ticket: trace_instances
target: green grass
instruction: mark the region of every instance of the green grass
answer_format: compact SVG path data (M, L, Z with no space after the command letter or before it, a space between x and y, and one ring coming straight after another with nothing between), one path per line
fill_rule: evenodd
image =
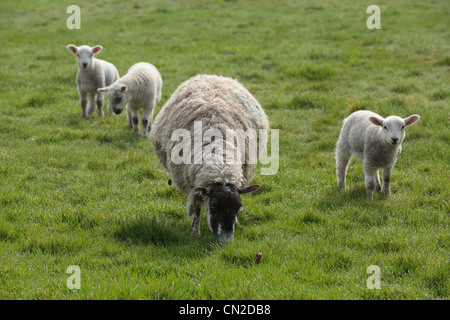
M2 0L0 7L0 299L449 299L449 114L450 6L448 1L380 1L382 30L367 30L366 25L368 2L342 1L130 1L77 1L81 8L81 30L66 29L68 3L50 1L26 2ZM256 176L254 182L263 186L256 193L243 196L244 208L234 243L216 244L203 215L201 238L191 237L191 221L185 215L186 196L167 183L168 175L158 163L149 141L136 137L126 126L125 114L87 121L81 119L75 82L76 58L64 48L68 44L101 44L104 48L98 57L114 63L122 76L134 62L149 61L158 67L163 77L163 95L155 115L181 82L198 73L218 74L236 78L260 101L269 116L272 128L280 129L280 170L275 176ZM343 118L360 109L369 109L384 116L420 114L422 119L408 130L402 153L393 171L391 198L385 199L378 194L369 203L365 197L362 164L352 161L348 173L348 191L342 192L335 185L334 147ZM68 265L78 265L81 270L81 290L69 290L66 286ZM368 290L366 268L374 264L381 268L381 290ZM255 256L260 251L264 253L261 263L256 263Z

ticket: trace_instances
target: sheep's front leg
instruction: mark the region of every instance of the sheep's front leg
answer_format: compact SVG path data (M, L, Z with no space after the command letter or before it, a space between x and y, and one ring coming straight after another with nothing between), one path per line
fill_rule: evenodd
M132 114L129 107L127 105L127 127L131 129L132 127L133 129L133 125Z
M128 107L127 111L128 113L128 109L129 110L132 122L133 128L134 128L134 132L138 135L139 135L139 109L137 108Z
M346 182L346 175L351 155L343 151L338 149L337 151L336 158L336 167L337 183L340 188L344 188L345 190Z
M87 93L85 92L79 92L80 100L81 110L81 114L82 118L86 118L87 114L86 112L87 106L87 101L88 103L87 97Z
M95 110L95 105L96 95L95 91L94 93L90 92L89 94L88 92L88 103L87 118L91 118L91 117Z
M376 171L376 177L375 175L376 180L376 184L375 189L376 192L380 192L381 190L380 178L379 174L379 170Z
M143 138L147 138L147 132L150 132L151 130L152 119L153 109L154 108L151 107L144 109L142 119L142 136Z
M370 201L371 200L373 199L373 193L376 186L376 179L377 169L370 165L366 163L364 163L364 170L365 182L366 194Z
M199 207L196 207L196 212L193 218L192 226L193 228L192 233L193 235L196 234L199 236L201 235L200 228L200 222L201 206L197 206Z
M192 231L192 235L196 234L200 237L200 222L201 206L201 202L196 199L195 192L194 194L193 192L189 194L186 208L188 216L193 216L192 225L193 229Z
M390 191L390 182L393 166L392 166L385 168L383 172L383 184L382 191L381 191L384 195L388 196L391 194Z
M102 93L97 93L96 103L98 111L98 118L100 118L104 117L103 107L104 103L104 94Z

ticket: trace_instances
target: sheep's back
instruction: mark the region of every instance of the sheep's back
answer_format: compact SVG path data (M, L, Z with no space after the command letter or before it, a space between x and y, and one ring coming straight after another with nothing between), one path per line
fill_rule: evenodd
M173 171L198 170L198 165L186 165L190 168L183 168L184 164L174 165L170 159L171 151L178 141L171 141L172 132L176 129L184 129L190 131L192 149L194 144L194 125L195 121L201 121L203 131L212 128L220 130L225 140L227 129L241 129L245 131L249 129L269 129L269 123L266 115L256 99L236 80L219 76L209 75L198 75L182 83L164 106L155 119L152 130L152 143L159 160L169 172L175 181L177 177L173 175ZM256 166L245 163L243 169L246 180L250 180ZM191 188L188 184L185 188Z

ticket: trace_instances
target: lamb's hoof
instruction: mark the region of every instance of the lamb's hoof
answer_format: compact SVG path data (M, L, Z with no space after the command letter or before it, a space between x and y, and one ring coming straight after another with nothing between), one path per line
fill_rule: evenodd
M339 189L345 190L346 188L346 184L341 182L338 182L337 185Z

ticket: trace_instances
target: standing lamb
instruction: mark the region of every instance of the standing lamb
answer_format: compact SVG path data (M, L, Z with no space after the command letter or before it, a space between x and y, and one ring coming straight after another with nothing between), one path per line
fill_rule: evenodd
M98 45L92 48L86 45L78 47L72 44L67 46L69 51L77 55L78 70L76 78L83 118L90 118L95 110L95 104L97 105L99 118L104 116L103 108L104 100L104 94L97 93L97 89L110 85L119 78L119 73L114 65L106 61L94 58L93 55L99 53L103 48Z
M269 131L269 123L266 115L258 102L240 83L233 79L212 75L198 75L182 83L164 106L155 119L151 140L153 148L160 162L168 171L175 186L188 195L186 208L188 216L193 216L193 234L200 234L200 216L202 204L205 207L209 228L219 241L230 241L234 239L234 230L237 223L237 215L242 203L240 195L258 190L259 185L248 186L255 172L256 164L249 161L250 153L246 151L244 156L237 150L235 142L229 144L227 137L226 145L236 154L240 154L242 161L234 163L220 153L218 157L220 161L213 161L206 155L212 144L219 141L219 145L225 150L217 132L225 138L227 131L240 132L264 129ZM185 144L189 146L194 145L193 152L189 152L188 161L177 164L173 159L173 151L178 143L172 136L176 129L187 132ZM216 132L214 137L205 138L208 130ZM258 138L258 145L266 146L267 138L261 138L261 145ZM200 133L200 147L196 147L196 136ZM247 151L251 148L250 144L246 139L245 146Z
M385 119L370 111L361 110L355 112L345 119L343 125L337 144L336 157L336 163L337 183L339 187L345 188L346 176L347 169L351 155L358 159L362 160L364 169L366 193L370 200L373 198L373 193L374 189L381 192L386 195L390 195L390 179L393 167L401 150L401 145L405 136L405 127L413 124L421 118L417 115L412 115L404 119L397 116L390 116ZM383 188L381 189L380 181L378 169L383 168Z
M114 113L119 115L127 103L127 108L128 128L134 128L135 134L139 134L139 109L143 108L142 123L142 137L147 139L147 132L151 132L152 121L155 105L160 101L161 97L162 81L161 76L157 69L151 64L143 62L134 65L129 69L127 74L108 87L98 89L99 92L106 92Z

